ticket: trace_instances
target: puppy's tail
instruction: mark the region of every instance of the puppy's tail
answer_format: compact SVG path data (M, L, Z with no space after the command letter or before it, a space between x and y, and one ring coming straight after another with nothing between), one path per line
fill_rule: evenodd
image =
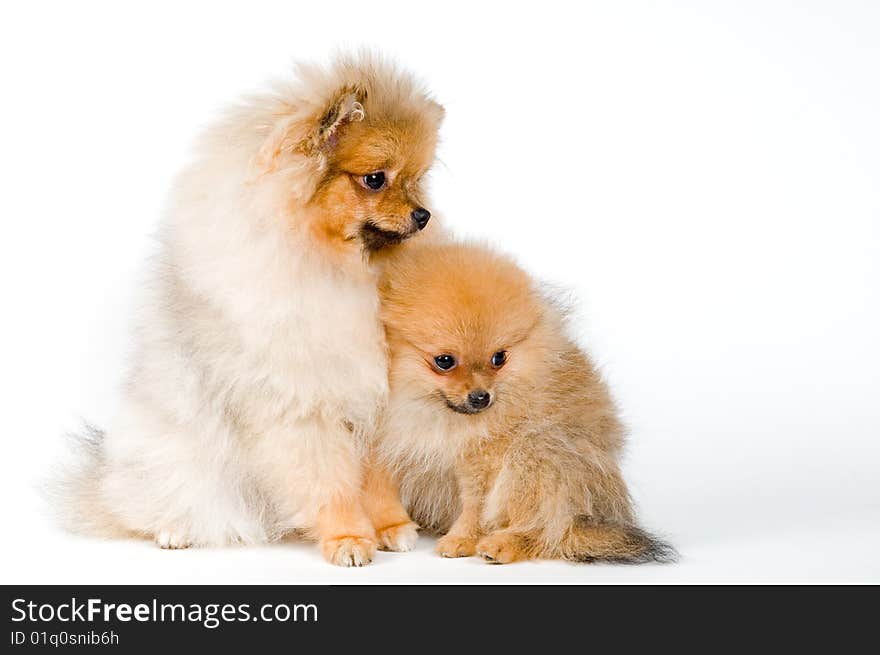
M131 532L125 529L106 507L102 501L100 491L105 468L103 449L104 431L86 424L80 432L71 435L71 454L50 480L43 488L43 494L52 512L63 527L71 532L98 537L113 538L132 536Z
M577 516L563 540L562 553L565 559L582 562L605 561L619 563L675 562L678 558L678 554L674 547L633 524L597 522L586 516Z

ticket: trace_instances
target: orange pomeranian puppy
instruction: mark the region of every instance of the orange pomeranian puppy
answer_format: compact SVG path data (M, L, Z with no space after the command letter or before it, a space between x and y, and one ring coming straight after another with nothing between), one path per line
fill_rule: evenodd
M533 558L558 558L579 561L605 560L623 562L665 561L674 558L675 550L638 528L617 461L625 435L607 388L587 356L566 336L563 312L542 294L528 275L507 258L477 246L449 243L412 247L388 266L380 284L382 311L390 348L390 402L376 456L397 476L405 506L419 524L446 533L438 542L437 552L446 558L479 555L489 562L504 563Z

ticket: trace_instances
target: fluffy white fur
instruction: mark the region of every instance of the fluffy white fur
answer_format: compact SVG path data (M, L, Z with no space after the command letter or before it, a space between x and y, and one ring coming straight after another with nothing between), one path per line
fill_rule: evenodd
M313 530L318 510L332 498L357 496L360 484L362 448L388 395L384 332L379 322L375 272L362 253L353 254L343 265L327 259L292 214L308 212L307 200L322 172L320 158L290 153L281 167L274 156L305 136L295 131L323 114L340 88L362 84L363 70L383 77L400 73L374 61L347 61L330 70L301 69L298 83L252 99L229 113L201 138L193 163L177 179L161 234L161 251L154 265L138 321L134 365L126 384L118 417L104 434L94 433L84 462L58 489L62 515L70 528L88 533L146 535L165 547L265 542L292 530ZM421 94L419 88L403 77L400 93ZM348 120L361 120L364 108L352 101Z

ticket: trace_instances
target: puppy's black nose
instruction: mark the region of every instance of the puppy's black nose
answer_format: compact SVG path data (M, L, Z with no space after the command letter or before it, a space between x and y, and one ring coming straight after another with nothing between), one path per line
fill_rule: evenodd
M469 393L467 397L468 405L472 408L478 410L485 409L490 404L491 398L490 393L484 390L474 390Z
M429 220L431 215L429 211L425 208L419 207L412 211L411 215L412 219L416 222L419 230L424 229L427 224Z

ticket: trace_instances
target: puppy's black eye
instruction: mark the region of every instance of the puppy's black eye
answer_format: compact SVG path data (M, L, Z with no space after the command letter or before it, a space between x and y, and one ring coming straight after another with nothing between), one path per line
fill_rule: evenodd
M491 361L492 367L499 368L506 363L508 354L507 351L498 351L492 355Z
M379 191L386 185L386 177L384 172L378 171L362 176L362 184L369 189Z
M448 371L455 367L456 363L456 360L454 356L447 354L443 354L435 357L434 360L435 365L441 370Z

